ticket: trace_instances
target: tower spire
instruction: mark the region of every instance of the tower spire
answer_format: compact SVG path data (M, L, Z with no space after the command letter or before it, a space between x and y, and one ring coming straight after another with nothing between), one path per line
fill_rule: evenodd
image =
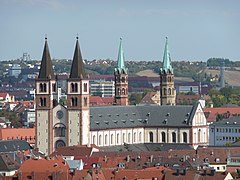
M173 73L173 69L172 67L170 54L168 46L168 37L166 37L166 41L165 46L163 60L163 66L162 70L165 71L166 74L169 70L172 74Z
M117 66L115 69L116 72L118 70L121 74L123 71L126 75L127 71L127 67L126 69L124 63L125 57L124 59L124 54L122 46L122 38L120 38L120 42L118 55Z
M81 53L78 39L79 39L78 35L77 34L76 40L76 44L74 54L73 61L70 74L70 79L77 79L75 78L80 79L78 78L82 79L86 77L86 74L85 74L83 61Z
M45 43L43 52L42 57L41 65L38 78L41 79L54 79L54 73L51 59L48 45L47 38L45 35Z

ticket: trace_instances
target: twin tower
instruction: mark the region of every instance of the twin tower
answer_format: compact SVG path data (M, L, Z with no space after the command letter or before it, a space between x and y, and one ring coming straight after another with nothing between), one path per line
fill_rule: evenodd
M58 103L57 82L57 78L54 73L51 58L46 37L45 42L39 75L36 79L36 92L35 97L36 109L35 113L36 121L36 147L42 152L46 154L52 153L56 148L64 146L81 145L87 145L90 141L90 127L89 86L89 78L85 71L79 44L77 36L75 49L71 69L70 74L67 80L67 96L66 107ZM175 105L175 99L174 78L168 46L167 38L166 41L163 62L163 67L160 71L160 87L161 105ZM122 39L120 39L120 43L118 55L117 66L114 70L115 80L115 105L126 106L128 105L128 70L125 66L124 61L124 55L122 47Z

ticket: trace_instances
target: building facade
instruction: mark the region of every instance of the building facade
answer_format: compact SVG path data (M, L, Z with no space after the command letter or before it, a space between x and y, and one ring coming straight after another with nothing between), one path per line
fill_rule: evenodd
M114 81L110 81L100 80L98 81L90 81L90 89L91 95L95 96L108 97L114 97L115 95L115 83Z
M209 126L209 145L218 146L224 146L228 144L230 144L240 139L240 119L238 116L227 119L225 119L215 122L211 123Z
M199 103L194 106L174 106L170 107L166 106L141 106L109 107L91 107L91 124L90 128L91 134L91 144L95 144L98 146L113 146L126 144L153 143L184 143L191 144L195 148L200 145L208 145L208 128L206 120L200 104Z
M47 41L46 37L39 76L36 80L36 92L35 97L36 109L35 113L36 121L36 147L44 153L49 154L59 147L80 144L88 144L89 140L89 129L90 125L89 118L89 81L87 76L84 71L81 53L79 43L77 38L71 70L71 72L67 82L67 106L63 106L58 103L57 82L54 73Z

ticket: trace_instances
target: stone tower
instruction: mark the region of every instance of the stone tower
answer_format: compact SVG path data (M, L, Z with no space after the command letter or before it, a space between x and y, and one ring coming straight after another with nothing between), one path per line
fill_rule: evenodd
M172 67L170 55L168 47L168 39L166 36L166 41L165 46L163 60L163 66L160 70L160 105L176 105L176 91L174 85L174 78L173 69Z
M77 38L72 65L70 75L67 81L67 141L69 146L78 144L82 145L90 143L90 121L89 116L90 118L89 97L89 80L86 74L84 69L84 65L82 57L78 40L78 36Z
M123 106L127 106L128 104L128 69L125 67L124 62L124 55L122 47L122 38L120 38L120 42L118 55L117 66L114 71L115 81L115 104L118 105Z
M36 137L36 147L41 151L44 153L48 154L52 152L54 148L53 137L53 130L52 132L53 126L53 109L57 104L57 87L55 75L54 75L52 63L48 46L47 38L45 38L45 43L43 52L42 57L41 65L38 77L37 77L35 82L36 92L35 98L36 108Z

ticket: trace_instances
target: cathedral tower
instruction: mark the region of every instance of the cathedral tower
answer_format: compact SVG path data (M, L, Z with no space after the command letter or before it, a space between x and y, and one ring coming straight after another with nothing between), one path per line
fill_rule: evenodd
M125 67L124 62L124 55L122 47L122 38L120 38L120 43L118 55L117 66L114 71L115 81L115 104L118 105L123 106L127 106L128 104L128 69Z
M53 138L53 109L57 104L57 87L55 75L54 75L52 63L48 46L47 39L46 37L45 39L45 43L42 58L41 65L38 77L36 79L36 85L35 83L36 91L35 99L36 107L36 147L41 151L44 153L48 154L53 151L54 145L52 140Z
M68 146L80 144L81 145L88 144L90 141L90 122L89 115L90 117L89 100L89 80L84 70L84 65L82 57L78 40L78 36L77 38L72 65L70 75L67 81L67 138Z
M175 105L176 103L176 93L174 85L174 77L173 70L171 62L170 53L168 47L168 39L166 36L166 41L165 46L163 60L163 66L160 70L160 102L161 104L159 105Z

